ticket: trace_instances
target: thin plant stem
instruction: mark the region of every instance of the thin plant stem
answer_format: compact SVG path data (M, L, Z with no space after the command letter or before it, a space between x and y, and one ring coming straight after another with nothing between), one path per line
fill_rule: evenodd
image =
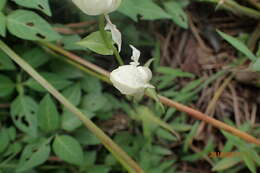
M210 124L219 129L222 129L231 133L247 141L255 144L260 145L260 140L246 133L239 130L220 121L210 117L209 116L198 111L187 106L183 105L179 103L169 99L163 96L159 96L160 101L164 104L170 107L173 107L180 111L184 112L196 119L201 120L209 124ZM88 62L83 64L82 65L95 71L95 67L94 69L92 63ZM102 74L108 77L109 76L109 72L103 69L101 70L105 72ZM221 74L225 73L225 69L224 71L219 72L219 74L212 79L210 80L213 80L218 76ZM70 55L75 56L77 56L71 53L70 54L66 53L65 56ZM101 68L99 66L96 71L100 71ZM52 45L50 48L52 47L56 47L50 43L47 45ZM65 53L66 51L64 50L62 51L59 52L61 53ZM86 61L79 57L78 58L82 61ZM88 66L88 64L92 64L92 65ZM61 47L59 50L62 49ZM70 58L72 57L67 57Z
M89 119L77 108L72 104L58 91L47 81L26 62L20 57L2 41L0 39L0 48L14 61L24 70L29 74L48 91L62 104L71 112L79 118L88 129L100 139L100 140L103 144L127 170L131 173L144 173L144 171L139 167L137 163L133 160L110 138L99 128Z
M260 146L260 140L250 135L235 128L224 123L198 111L186 106L181 104L177 102L175 102L165 97L161 96L159 96L159 98L162 103L171 107L175 107L178 110L186 113L195 118L199 120L201 120L218 128L224 130L249 142Z
M109 76L109 73L105 70L94 64L89 62L78 56L68 51L67 51L60 47L51 43L45 42L39 42L40 44L53 50L65 56L74 61L75 61L80 64L85 66L94 71L105 76Z
M88 68L86 68L82 65L72 60L73 59L64 58L63 55L60 55L55 52L51 49L47 50L47 51L54 55L57 59L61 60L79 69L84 72L89 74L107 83L111 83L111 82L108 77L98 73L95 71L91 70ZM40 44L42 43L40 43L38 44L41 46L44 46Z
M109 43L108 38L107 32L105 30L105 17L104 15L100 15L99 18L99 29L102 37L107 47L107 48L112 49L117 61L118 61L119 65L123 65L124 64L122 59L117 49L116 48L113 44Z

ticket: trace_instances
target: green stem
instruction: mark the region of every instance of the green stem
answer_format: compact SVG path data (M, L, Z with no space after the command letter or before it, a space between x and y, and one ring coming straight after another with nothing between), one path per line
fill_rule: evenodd
M109 43L107 36L107 32L105 30L105 17L104 15L100 15L99 18L99 29L102 37L107 47L107 48L112 49L117 61L118 61L119 65L124 65L123 61L117 49L113 44Z
M47 81L26 62L20 57L12 50L2 41L0 39L0 49L1 49L14 61L23 69L28 73L39 83L48 91L62 104L70 111L79 118L90 131L96 135L96 137L100 139L100 140L103 144L115 157L130 173L144 173L144 171L138 166L136 162L129 157L120 147L99 128L89 119L77 108L72 104L58 91Z
M54 50L49 49L48 52L49 52L53 55L58 59L63 61L79 69L84 72L89 74L105 82L110 84L111 82L108 77L103 75L84 67L84 66L78 63L73 61L73 60L66 58L65 58L62 56L53 51ZM47 46L43 44L44 43L39 42L39 45L42 46Z

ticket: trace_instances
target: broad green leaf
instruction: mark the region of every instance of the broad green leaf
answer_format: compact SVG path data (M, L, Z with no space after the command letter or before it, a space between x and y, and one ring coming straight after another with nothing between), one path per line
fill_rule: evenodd
M34 144L30 144L26 146L22 153L19 164L18 163L18 168L16 169L16 173L20 173L25 171L42 164L49 158L50 152L50 146L46 140L44 140Z
M37 118L36 113L38 109L38 105L37 104L32 98L28 96L20 95L12 102L11 107L11 116L14 123L20 130L26 133L31 136L35 137L37 134Z
M47 132L52 132L58 129L60 125L60 117L55 104L53 100L50 95L47 94L41 101L39 106L38 113L38 117L39 127L40 127L42 131Z
M231 36L220 31L217 31L221 36L223 38L234 47L239 51L249 58L250 60L254 61L256 60L256 56L250 51L244 43L237 39Z
M14 64L11 60L6 54L1 51L0 52L0 70L15 70L16 68Z
M91 171L89 172L94 173L108 173L110 171L111 167L104 165L96 165L91 167Z
M79 83L76 84L64 90L62 93L70 102L76 106L78 106L81 100L82 93L81 92L81 88Z
M67 131L74 131L74 130L82 125L82 123L80 119L72 113L68 111L65 110L62 116L62 125L61 123L62 129L63 129Z
M83 150L77 140L76 141L73 137L66 135L62 135L60 136L56 136L56 137L53 143L53 150L56 155L63 160L69 163L81 166L84 162Z
M73 83L70 81L65 79L58 75L54 73L50 73L44 72L42 73L40 73L45 79L53 85L56 89L61 90L71 85ZM37 91L41 92L45 92L46 90L36 81L34 80L36 79L30 78L29 80L25 82L25 85Z
M82 125L82 121L76 116L72 113L70 111L64 110L64 112L62 116L62 129L66 130L67 131L74 131L74 130ZM95 114L91 112L84 110L81 111L86 115L86 118L87 116L90 120L93 116L94 117Z
M1 0L0 3L0 11L5 7L7 0Z
M259 73L260 69L260 57L258 58L257 58L256 62L253 63L251 68L253 69L251 70L258 71Z
M0 153L4 151L6 151L4 150L8 147L9 141L9 137L7 131L7 129L3 128L1 128L0 131Z
M10 143L9 147L7 149L3 154L4 157L19 153L22 149L23 148L21 143L20 142L16 142L14 143Z
M108 101L108 99L103 95L105 94L99 93L91 93L89 94L84 96L82 106L83 108L92 112L98 111L103 109L103 106L104 108Z
M5 37L6 33L6 18L2 12L0 10L0 36L1 36Z
M50 9L48 0L12 0L15 2L19 5L29 8L37 9L43 12L49 16L51 16L51 11Z
M14 91L15 85L12 81L11 79L10 79L6 76L0 74L0 98L3 97L10 95Z
M219 171L227 169L232 167L242 161L241 158L237 157L227 157L229 158L225 158L218 162L212 169L212 171Z
M12 126L7 129L7 133L8 135L10 140L13 141L16 139L16 128L13 126Z
M95 77L87 75L85 75L87 76L83 78L81 82L81 86L84 91L88 93L101 93L102 89L102 86L100 80Z
M182 8L181 4L179 2L175 1L171 1L164 3L164 6L167 12L172 16L172 20L178 25L183 28L187 29L188 27L188 18L186 14Z
M75 133L75 137L80 144L85 145L97 145L101 143L99 139L92 133L87 129L85 128L80 128L76 130Z
M67 62L57 59L53 60L52 59L50 66L51 70L54 74L59 76L60 78L67 79L76 79L84 77L86 74L87 73L83 73L80 69L76 68L70 64L67 63Z
M61 37L57 32L52 29L48 22L47 22L41 17L37 14L31 11L23 10L17 10L8 15L7 20L7 27L10 32L14 35L20 38L30 40L55 41L54 40L60 39Z
M124 0L121 5L118 11L128 16L135 21L137 21L137 15L141 15L142 17L142 19L147 20L166 19L164 18L168 19L172 17L171 16L165 12L165 11L152 1L150 0L141 0L143 1L137 0Z
M37 68L47 63L50 57L50 55L49 55L42 49L38 47L34 48L33 48L23 53L21 56L24 60L32 66L32 67Z
M108 48L102 37L100 32L98 31L92 33L83 39L79 42L77 44L81 46L89 49L99 54L104 55L111 55L113 54L113 50L110 48ZM112 44L113 43L111 35L108 31L107 34L108 37L108 42Z
M67 50L86 50L86 48L82 48L84 47L78 45L77 42L79 42L81 39L79 35L68 35L68 36L66 35L65 37L64 35L60 41L61 43L63 48Z

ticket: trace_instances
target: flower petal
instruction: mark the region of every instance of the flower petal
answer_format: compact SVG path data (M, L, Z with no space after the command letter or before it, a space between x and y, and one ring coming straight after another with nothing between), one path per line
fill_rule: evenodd
M119 53L121 51L122 39L121 32L117 29L116 25L113 24L110 19L108 15L105 15L106 21L107 21L107 25L105 26L105 30L107 30L111 31L113 41L117 44Z
M132 49L132 54L131 59L134 61L129 64L134 65L138 66L140 63L138 62L139 60L140 54L141 54L139 50L134 47L135 46L130 45L130 46Z

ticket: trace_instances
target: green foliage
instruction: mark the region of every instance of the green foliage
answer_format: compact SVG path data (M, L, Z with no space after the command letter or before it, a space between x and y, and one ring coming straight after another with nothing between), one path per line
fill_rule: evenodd
M20 159L16 172L17 173L23 172L39 165L45 162L49 157L50 153L50 149L49 140L45 140L43 139L41 140L40 140L35 143L30 144L25 147L20 157Z
M190 1L170 0L123 0L120 9L116 12L110 15L111 19L122 33L123 47L121 54L126 65L131 55L126 48L130 43L141 49L144 56L144 63L149 57L154 57L152 85L156 86L156 90L148 90L154 100L145 98L140 101L133 102L115 92L113 88L95 76L90 76L80 64L57 53L51 48L47 48L40 43L54 41L59 46L111 71L117 66L113 61L111 56L114 52L102 38L100 32L96 30L96 18L83 16L70 2L41 0L0 0L0 36L27 62L68 99L71 103L79 108L88 118L93 120L100 128L110 135L112 139L148 173L170 173L183 172L182 164L193 166L201 162L215 172L221 172L233 173L249 171L255 173L259 171L260 163L259 148L223 131L226 140L221 141L223 148L218 148L216 141L217 137L212 135L204 142L193 143L200 122L190 120L184 113L178 111L174 108L165 107L159 102L157 92L173 100L193 106L200 96L200 91L227 73L225 70L217 72L206 79L180 69L160 65L161 59L161 44L154 32L154 27L161 23L164 28L174 23L174 27L189 28L186 7ZM34 79L22 69L12 62L8 56L0 50L0 173L7 173L53 173L77 172L84 173L108 173L126 171L119 164L112 154L104 150L101 142L92 132L85 128L81 120L59 103ZM251 70L260 71L260 47L255 56L242 41L219 31L223 38L251 61ZM241 157L219 158L208 158L209 152L219 151L226 152L239 152ZM258 135L259 127L251 128L243 124L240 129ZM107 32L109 45L113 45L111 33ZM55 27L60 29L61 35L54 30L53 22L58 23ZM69 23L82 22L78 25L65 25ZM197 153L193 151L195 145L200 149ZM60 13L64 8L66 12L64 15ZM51 13L49 2L53 10ZM160 34L164 35L164 29Z
M246 45L237 39L224 33L220 31L217 32L229 43L233 46L239 51L241 52L252 61L255 61L256 60L256 56L248 49Z
M38 125L36 113L37 113L38 107L37 103L30 97L29 96L19 95L13 102L11 106L11 113L12 119L15 125L22 131L27 134L31 136L36 137L37 133L37 127Z
M8 15L7 19L7 27L10 32L14 35L20 38L30 40L34 40L53 41L59 39L60 39L60 35L52 29L50 25L41 17L37 14L31 11L25 10L17 10Z
M51 16L51 11L49 6L49 2L48 1L50 0L14 0L15 3L24 7L36 9L41 11L50 16Z
M39 124L40 129L45 132L52 132L58 129L60 125L60 117L58 112L56 108L56 106L54 102L50 96L51 95L46 95L41 101L38 110L38 115L37 113Z
M0 35L4 37L5 37L6 33L6 16L5 18L4 13L3 15L1 11L0 13Z
M11 94L12 94L13 90L14 92L15 85L11 79L6 76L2 75L0 75L0 98L3 97L5 97Z
M70 136L66 135L62 135L60 136L56 136L54 141L53 144L53 149L56 155L58 156L65 161L76 165L82 165L84 160L83 151L80 145L77 140Z
M79 42L77 44L83 47L85 47L99 54L106 55L111 55L113 54L113 50L107 46L105 42L102 38L102 36L100 32L98 31L92 33L83 39ZM112 44L113 44L112 38L110 33L108 31L107 34L109 37L107 38L109 43Z

